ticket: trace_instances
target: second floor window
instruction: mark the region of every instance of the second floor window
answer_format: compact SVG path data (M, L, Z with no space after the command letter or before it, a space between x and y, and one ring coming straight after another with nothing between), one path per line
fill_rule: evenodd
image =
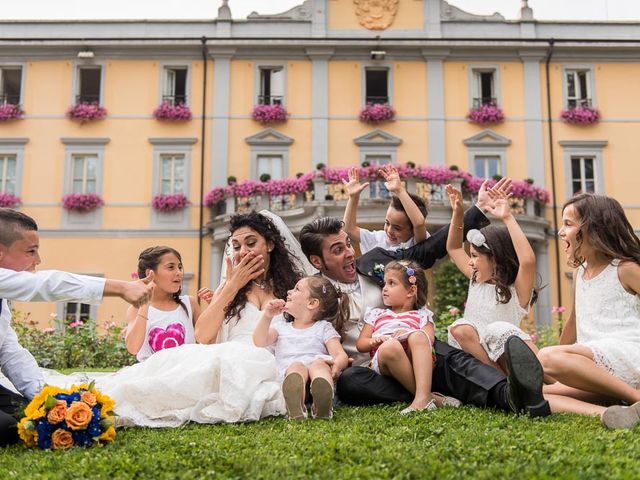
M76 97L76 103L101 103L101 79L102 75L100 66L93 66L89 67L78 67L78 79Z
M187 67L165 67L164 72L164 80L162 101L169 103L172 105L183 104L187 104L187 75L188 71Z
M282 155L275 155L261 154L257 156L256 172L258 180L262 174L268 174L271 179L281 179L284 175L284 161Z
M474 161L474 171L477 176L485 178L491 178L497 175L502 175L500 158L497 156L487 156L484 155L480 156L475 156Z
M566 95L568 108L592 106L592 103L589 80L589 70L566 70L566 86L567 90Z
M17 163L16 155L12 155L0 154L0 192L15 195L16 193L16 161Z
M0 105L8 104L17 105L21 103L21 91L22 69L19 67L0 67Z
M91 306L92 305L80 303L68 302L64 305L64 319L67 326L76 322L81 322L85 323L90 320Z
M73 170L72 187L72 193L79 193L84 194L97 192L97 170L98 158L94 155L85 155L79 154L72 157Z
M185 156L181 154L163 154L160 158L161 177L160 180L160 194L167 195L171 195L181 193L185 194Z
M595 176L595 159L592 157L572 156L571 161L572 195L580 192L595 192L596 179Z
M474 83L473 88L473 107L477 108L483 105L497 105L497 101L495 87L495 69L473 69L473 79Z
M274 104L283 105L284 97L284 71L283 67L260 67L259 71L260 77L260 86L258 103L267 105Z
M386 104L390 103L389 94L389 70L386 68L367 68L365 71L365 104Z

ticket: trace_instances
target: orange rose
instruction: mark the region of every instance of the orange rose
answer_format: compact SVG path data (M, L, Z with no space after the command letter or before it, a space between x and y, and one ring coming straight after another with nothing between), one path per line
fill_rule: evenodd
M56 405L48 412L47 417L48 421L52 424L56 424L62 422L65 418L67 409L66 405L66 401L62 400L57 400Z
M97 402L96 397L92 392L86 391L81 394L81 400L85 403L91 407L95 406Z
M86 428L93 416L91 409L86 403L82 402L74 401L67 410L66 415L66 424L73 430L80 430Z
M67 449L73 446L73 440L72 435L69 431L62 429L58 429L53 432L52 437L52 449Z

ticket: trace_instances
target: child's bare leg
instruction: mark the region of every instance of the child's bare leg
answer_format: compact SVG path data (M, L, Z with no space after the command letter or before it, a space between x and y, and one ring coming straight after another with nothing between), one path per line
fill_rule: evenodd
M592 416L601 416L606 409L606 407L589 403L578 399L565 396L545 393L544 398L549 401L552 413L559 413L564 412Z
M425 408L432 398L431 390L433 363L431 351L431 344L428 337L421 331L410 334L407 340L410 350L415 382L415 396L413 401L410 406L418 410Z
M464 351L472 355L483 363L493 367L500 371L505 372L499 364L491 360L482 346L477 332L471 325L459 325L451 330L452 335Z
M301 362L294 362L287 368L282 386L282 390L289 418L297 420L306 418L305 398L306 392L306 387L309 377L309 373L306 367Z
M411 362L400 342L394 339L390 339L381 344L377 352L378 358L378 362L381 374L392 377L399 381L408 391L415 394L416 390L415 379Z
M308 366L309 377L311 381L319 377L326 379L330 384L333 384L333 379L331 373L331 369L329 365L323 360L315 360Z
M569 397L589 403L594 404L612 404L619 403L619 400L613 398L567 386L559 382L555 382L555 383L543 386L543 393L545 396L550 395Z
M497 362L503 372L507 374L506 357L503 353L499 358ZM535 344L531 341L524 340L525 344L537 355L539 350ZM549 384L554 383L556 380L548 375L544 374L544 383Z

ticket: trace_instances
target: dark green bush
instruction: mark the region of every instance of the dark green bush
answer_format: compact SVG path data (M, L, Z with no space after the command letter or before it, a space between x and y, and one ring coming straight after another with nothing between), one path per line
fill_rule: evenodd
M461 273L452 261L445 259L433 272L433 278L434 290L432 310L434 311L436 320L436 334L438 338L443 341L447 341L447 327L457 319L461 317L464 310L464 306L467 297L469 280Z

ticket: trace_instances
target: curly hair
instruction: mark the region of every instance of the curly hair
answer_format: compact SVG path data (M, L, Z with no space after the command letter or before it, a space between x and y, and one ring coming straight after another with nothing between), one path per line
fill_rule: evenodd
M399 272L400 273L399 277L402 284L408 289L413 285L409 280L409 276L407 272L407 268L412 268L414 271L416 291L416 296L413 308L416 310L427 305L428 285L425 271L415 262L403 260L404 261L390 261L385 267L385 273L389 271Z
M622 207L618 201L610 197L589 193L582 193L574 196L567 201L562 208L563 213L568 206L573 205L580 224L580 229L576 236L576 243L573 258L568 259L569 265L574 268L582 264L585 260L580 252L585 233L592 248L610 260L617 259L634 262L640 265L640 242L626 216Z
M293 288L302 275L294 265L294 255L286 249L285 241L277 228L270 219L254 211L248 213L233 215L230 220L230 237L237 230L243 227L248 227L264 238L266 242L272 244L273 248L269 255L269 267L265 275L265 280L271 287L275 298L285 299L288 291ZM234 317L239 317L247 301L247 296L252 284L248 283L240 289L234 298L225 309L225 317L227 321Z
M180 253L176 250L167 246L154 246L146 249L141 252L138 258L137 273L139 278L145 278L147 275L147 270L151 270L155 272L160 262L161 257L166 254L173 253L181 263L182 259ZM181 293L181 289L180 289L172 295L172 298L177 304L181 306L188 315L188 310L186 306L180 298Z
M478 246L473 245L473 248L480 254L489 258L494 267L494 271L492 279L495 285L496 297L498 303L508 304L512 297L512 293L510 288L515 282L519 269L519 261L509 233L507 229L504 225L488 225L480 230L484 236L486 241L486 245ZM533 305L537 300L539 288L534 288L530 304ZM476 281L474 273L472 281Z

